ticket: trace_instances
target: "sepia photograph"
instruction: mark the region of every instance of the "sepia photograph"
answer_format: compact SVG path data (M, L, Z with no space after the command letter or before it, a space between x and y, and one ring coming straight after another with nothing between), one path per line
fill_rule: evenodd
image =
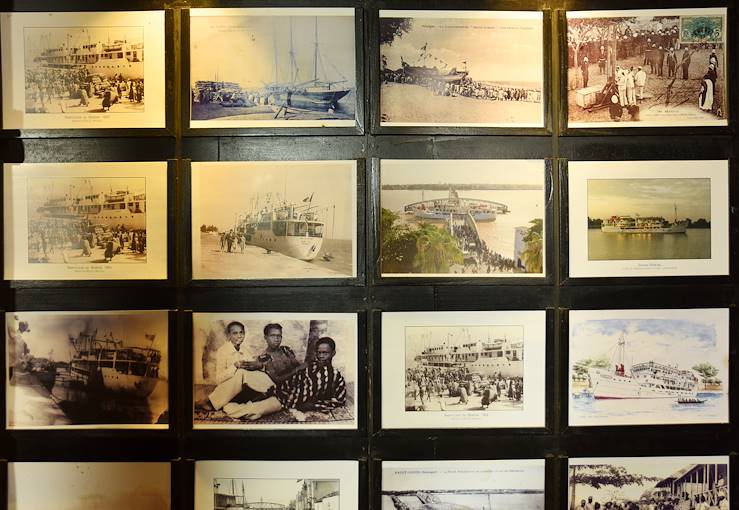
M395 429L543 427L545 415L545 375L546 315L544 311L437 312L390 312L382 314L382 428Z
M570 277L639 276L688 276L729 274L729 206L728 161L579 161L568 163Z
M636 509L658 508L668 510L709 509L728 510L730 506L729 456L676 456L668 457L570 458L568 472L568 510L613 508Z
M5 164L5 279L164 279L167 275L167 163L67 163Z
M543 510L545 506L545 459L520 460L466 460L444 461L382 461L382 510L490 510L494 509L517 510Z
M194 428L353 429L357 427L357 316L353 314L257 313L193 313Z
M683 126L724 126L728 125L727 66L726 50L727 34L727 8L705 8L701 9L680 9L567 12L567 87L568 127L660 127Z
M307 127L354 127L356 123L357 90L355 52L355 21L353 8L249 8L245 9L190 9L190 128ZM240 55L239 61L235 66L234 55Z
M545 277L545 162L541 160L382 160L380 183L380 271L382 277Z
M240 510L244 509L263 510L355 510L358 506L358 473L359 463L355 461L196 461L195 466L195 499L194 510Z
M6 425L10 429L77 428L167 428L169 420L168 361L168 311L107 311L103 312L9 312L5 314L8 374L6 382L7 406Z
M191 166L192 188L192 279L275 279L352 278L357 276L357 177L356 160L340 161L193 162Z
M43 509L66 510L129 510L133 508L140 510L169 510L171 506L171 467L169 462L9 462L8 467L8 510L36 510Z
M164 58L164 12L145 12L95 13L74 12L58 13L2 13L4 128L92 128L165 127Z
M491 11L415 11L379 10L380 50L380 126L529 127L544 127L543 71L543 16L541 12Z
M729 423L729 309L678 309L672 310L574 310L569 312L569 357L570 371L569 426L649 425L713 423Z

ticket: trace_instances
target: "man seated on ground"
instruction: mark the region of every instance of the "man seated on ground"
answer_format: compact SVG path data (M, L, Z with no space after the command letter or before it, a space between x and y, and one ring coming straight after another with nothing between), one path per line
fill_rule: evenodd
M263 331L265 340L267 347L252 365L256 369L265 371L276 385L296 373L301 365L296 358L294 351L288 346L281 345L283 338L283 329L281 325L276 323L270 323L265 326Z

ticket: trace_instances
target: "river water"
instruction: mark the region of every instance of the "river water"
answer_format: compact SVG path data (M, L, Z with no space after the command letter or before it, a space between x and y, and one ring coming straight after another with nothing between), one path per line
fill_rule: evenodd
M652 260L675 259L711 259L711 229L688 229L685 234L630 234L604 233L599 229L588 229L588 260Z
M532 494L493 494L489 495L471 494L438 494L439 498L443 503L457 505L453 508L476 510L542 510L544 506L544 493L534 493ZM419 499L415 496L402 496L398 498L412 510L429 508L422 505ZM386 495L383 499L382 510L396 510L390 497Z

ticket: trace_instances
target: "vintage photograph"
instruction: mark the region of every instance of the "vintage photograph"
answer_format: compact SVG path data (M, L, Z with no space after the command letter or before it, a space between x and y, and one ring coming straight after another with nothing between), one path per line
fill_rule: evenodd
M568 489L569 510L588 509L646 509L675 510L710 509L729 510L729 456L706 456L694 457L683 456L679 457L569 458Z
M258 313L193 313L194 428L314 428L351 429L357 426L356 380L357 370L357 318L354 314Z
M6 382L7 406L6 424L9 429L75 428L167 428L169 421L168 360L168 311L105 312L9 312L5 314L8 374Z
M35 510L44 509L67 510L93 510L97 509L116 510L169 510L171 506L171 467L169 462L9 462L8 467L8 510ZM38 489L41 483L45 489Z
M518 510L543 510L545 506L545 464L543 459L530 460L420 461L395 461L382 463L382 510L490 510L495 509Z
M167 163L77 163L5 164L5 279L164 279L167 274Z
M570 277L641 276L684 276L729 274L729 208L728 161L578 161L568 163Z
M611 425L654 425L688 423L729 423L729 309L678 309L672 310L594 310L569 312L569 360L570 372L569 425L574 426Z
M348 278L357 277L357 178L356 161L306 161L210 162L192 163L192 279L269 279Z
M490 127L544 127L543 74L543 17L541 12L491 11L414 11L380 10L380 112L382 126L467 126Z
M164 11L145 12L95 13L74 12L58 13L6 13L2 14L4 128L66 128L147 127L165 127L164 66Z
M195 510L240 510L244 509L263 510L355 510L358 506L358 462L354 461L197 461L195 465Z
M703 9L681 9L567 12L567 95L569 127L620 127L727 126L727 69L726 48L727 8L707 8Z
M544 311L435 312L389 312L382 315L382 427L391 429L544 427L545 398L545 375L546 316Z
M357 98L355 51L355 21L353 8L255 8L251 9L190 9L190 59L191 105L190 128L223 127L231 128L252 127L355 127ZM235 66L234 55L244 56Z
M541 160L381 160L380 199L381 213L379 229L380 243L380 273L384 277L545 277L545 162Z

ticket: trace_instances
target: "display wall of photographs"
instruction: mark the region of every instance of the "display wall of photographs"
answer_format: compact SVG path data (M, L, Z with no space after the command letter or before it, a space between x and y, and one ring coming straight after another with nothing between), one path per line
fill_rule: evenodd
M544 311L437 312L387 312L382 314L382 427L388 429L545 427L546 365L546 315Z
M6 334L6 424L9 429L114 428L167 428L169 420L169 398L168 311L107 311L103 312L18 312L5 314Z
M569 273L570 277L675 276L729 275L729 174L728 161L696 161L573 161L568 163L569 213Z
M574 310L569 312L569 422L570 426L729 423L729 309L681 309L676 310Z
M192 162L192 273L193 279L285 279L352 278L357 276L357 176L356 161L342 161Z
M641 508L646 505L665 508L682 509L717 508L721 510L728 510L730 498L729 456L676 456L670 457L570 458L568 470L568 508L619 508Z
M112 163L36 163L4 165L4 275L6 280L108 280L167 279L167 162Z
M546 189L545 164L544 160L380 160L380 223L377 230L380 243L379 271L382 277L454 277L461 278L496 277L544 277L546 265L545 226Z
M357 123L357 106L361 100L357 94L357 68L355 48L355 13L353 8L252 8L248 9L190 9L190 128L354 127ZM243 59L239 65L234 65L234 55L241 55Z
M169 510L171 506L171 465L164 462L9 462L8 467L8 510L35 510L42 509L75 510L101 508L112 510L127 510L134 508L141 510ZM43 490L38 489L43 484Z
M512 509L545 510L545 463L543 459L525 460L398 461L382 462L382 489L381 510L433 508L456 509Z
M193 368L194 428L353 429L357 428L357 316L352 314L259 313L194 313L193 318Z
M728 126L727 50L727 8L707 8L702 9L679 9L567 12L567 65L566 82L567 126L571 128L610 127Z
M166 124L164 11L120 12L23 12L1 13L0 18L2 57L2 83L3 129L158 128L164 128Z
M543 14L538 12L494 11L419 11L379 10L380 61L379 66L379 114L381 127L434 126L459 127L544 127L544 97Z
M195 510L216 510L226 508L282 508L336 510L352 510L358 508L358 461L327 461L199 461L195 463Z

